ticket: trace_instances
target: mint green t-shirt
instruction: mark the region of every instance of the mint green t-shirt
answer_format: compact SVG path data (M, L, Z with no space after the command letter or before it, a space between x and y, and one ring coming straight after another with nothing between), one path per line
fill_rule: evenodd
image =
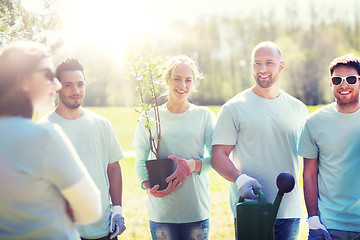
M295 187L291 192L284 195L276 218L298 218L302 217L301 198L299 187L299 162L297 152L298 142L302 126L308 114L306 106L301 102L293 97L282 91L278 97L274 99L267 99L260 97L251 91L251 88L240 93L224 104L219 113L213 137L213 145L233 145L235 146L230 157L234 164L241 172L256 179L262 185L261 189L268 201L272 203L277 195L278 189L276 185L277 176L282 172L287 172L292 174L295 179ZM235 207L239 200L240 195L235 183L230 183L230 204L235 217Z
M313 159L318 158L318 187L319 191L318 202L318 206L322 223L329 229L335 229L345 231L360 231L360 179L359 175L360 171L360 110L350 114L345 114L335 110L334 103L317 110L311 114L305 124L301 137L299 148L299 154L303 157Z
M65 201L60 191L68 188L77 183L87 172L70 142L59 126L52 124L37 124L29 119L18 117L0 118L0 239L12 240L19 239L45 240L52 239L67 240L81 239L75 225L66 213Z
M200 173L194 172L188 177L184 181L180 187L172 193L162 198L158 198L147 196L146 204L150 221L168 223L185 223L201 221L209 218L209 208L210 204L209 187L209 178L207 173L211 169L211 146L213 129L215 118L215 114L207 108L190 104L189 108L184 113L178 114L174 114L169 111L165 105L159 106L161 127L161 137L159 154L160 158L167 158L170 154L185 159L198 159L202 160L202 168ZM137 126L133 144L136 148L136 160L135 164L138 177L141 183L148 180L147 171L145 165L145 160L156 159L150 151L149 131L144 127L144 123L140 121ZM153 117L153 110L148 114ZM210 154L206 157L206 151ZM156 133L153 127L152 132Z
M97 238L105 236L109 234L110 226L110 220L112 209L111 201L109 193L109 182L107 172L108 165L118 161L124 157L114 130L110 122L102 116L92 111L83 108L83 114L80 118L73 120L69 120L62 117L53 111L42 118L40 122L50 122L58 124L63 130L70 140L95 183L101 192L102 212L102 217L97 221L91 224L85 225L76 225L82 238Z

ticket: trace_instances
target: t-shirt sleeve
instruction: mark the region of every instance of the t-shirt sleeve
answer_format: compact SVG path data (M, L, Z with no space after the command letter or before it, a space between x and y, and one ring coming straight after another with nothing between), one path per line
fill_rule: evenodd
M215 127L213 136L212 145L236 145L238 130L236 126L236 121L233 117L229 108L229 106L225 105L220 109L220 110L218 114L217 122Z
M299 145L299 155L305 158L309 158L311 159L318 158L318 156L319 150L315 140L313 138L311 134L310 126L309 121L306 121L301 133Z
M72 145L70 141L60 127L54 124L47 124L49 128L48 133L44 142L46 145L46 152L43 160L45 173L44 174L47 179L61 190L65 189L79 181L84 175L88 175L88 172L83 164L80 159L77 153Z
M141 116L137 124L134 137L133 144L133 145L135 148L150 149L149 130L145 128L144 124L145 124L143 119L142 116Z
M109 146L109 164L114 163L124 158L124 156L122 150L115 132L110 122L107 121L108 137L109 143L108 148Z
M212 144L212 140L214 129L216 118L215 114L213 112L209 110L209 114L207 114L207 118L205 124L206 124L205 127L204 146L209 156L206 157L201 159L202 163L202 165L201 172L205 171L206 172L212 170L211 163L211 156Z
M150 150L148 149L136 148L135 167L138 179L139 179L140 184L142 184L142 182L147 181L149 180L148 173L146 167L145 162L148 158Z

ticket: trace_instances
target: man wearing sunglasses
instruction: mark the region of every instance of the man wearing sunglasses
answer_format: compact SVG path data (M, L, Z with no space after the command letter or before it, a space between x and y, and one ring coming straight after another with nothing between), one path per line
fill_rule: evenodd
M350 54L333 59L330 65L330 86L336 101L316 111L310 115L306 122L301 136L298 154L304 158L304 169L303 176L304 196L308 214L309 234L309 239L349 239L360 240L360 182L359 178L360 166L360 109L359 95L360 85L359 81L360 69L360 58Z

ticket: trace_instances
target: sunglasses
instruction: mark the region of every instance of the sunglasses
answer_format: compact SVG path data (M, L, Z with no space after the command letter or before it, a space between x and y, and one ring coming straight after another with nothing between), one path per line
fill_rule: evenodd
M360 76L351 75L353 76L341 77L337 76L331 77L332 84L336 86L341 85L343 82L345 80L347 84L352 85L354 85L357 81L359 77Z
M54 71L49 68L41 68L43 69L38 69L33 71L34 73L37 72L43 72L45 73L45 77L49 80L53 82L55 78L55 74Z

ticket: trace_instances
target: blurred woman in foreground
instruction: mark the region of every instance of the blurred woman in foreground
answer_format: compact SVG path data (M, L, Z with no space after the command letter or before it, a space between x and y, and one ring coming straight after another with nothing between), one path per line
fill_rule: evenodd
M80 239L79 235L76 230L74 222L84 224L97 220L101 214L100 196L99 192L66 136L58 126L47 124L36 124L31 119L34 111L42 111L52 106L56 92L62 87L54 77L54 66L47 50L42 44L31 42L15 42L1 49L0 54L0 193L0 239Z

